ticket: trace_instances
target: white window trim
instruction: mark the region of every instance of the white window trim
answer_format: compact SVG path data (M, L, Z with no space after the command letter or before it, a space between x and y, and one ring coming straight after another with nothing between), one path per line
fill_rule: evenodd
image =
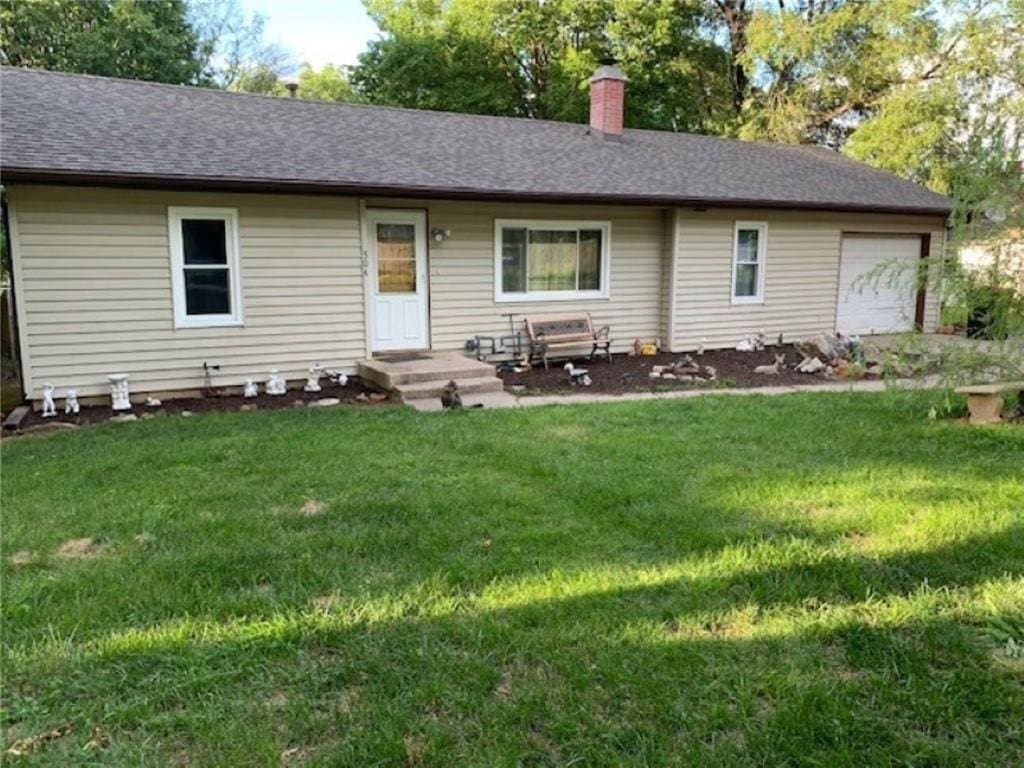
M496 303L588 300L606 300L610 298L611 271L610 266L611 234L611 223L607 221L495 219L494 255L495 259L494 299ZM601 275L601 288L597 290L547 291L530 291L514 293L503 293L502 288L502 228L521 228L537 230L578 230L583 229L600 230L602 234Z
M238 237L238 210L229 208L170 206L168 210L168 221L173 307L175 328L198 328L236 326L243 325L243 308ZM229 273L229 286L232 311L231 315L187 315L184 274L185 269L181 228L182 219L200 219L221 220L225 222L227 266Z
M767 239L768 224L764 222L752 221L736 221L734 226L731 285L730 293L732 305L755 304L764 304L764 288L766 265ZM739 250L739 230L757 230L759 234L758 241L758 261L756 294L752 296L736 296L736 279Z

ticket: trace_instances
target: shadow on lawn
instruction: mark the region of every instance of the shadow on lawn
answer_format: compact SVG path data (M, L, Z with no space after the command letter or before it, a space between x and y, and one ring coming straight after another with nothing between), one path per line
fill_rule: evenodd
M222 639L179 636L139 644L139 649L76 659L53 688L44 679L15 681L15 690L34 699L53 718L72 721L80 734L102 719L116 740L146 742L151 749L170 741L210 762L267 762L289 746L308 746L338 764L406 764L411 734L426 765L465 761L555 765L577 760L586 765L659 764L686 754L693 765L834 764L1012 764L1024 751L1024 699L1013 676L998 667L975 627L924 610L892 623L873 617L757 637L757 615L745 626L731 626L724 612L749 606L801 605L807 623L822 604L907 595L923 584L954 589L1021 572L1023 526L1013 526L993 536L979 537L924 553L899 553L877 561L854 557L771 569L725 579L690 580L554 599L485 612L469 610L342 626L327 614L288 617L260 629L244 627ZM244 743L206 742L188 729L191 721L250 733ZM168 713L192 713L178 724Z

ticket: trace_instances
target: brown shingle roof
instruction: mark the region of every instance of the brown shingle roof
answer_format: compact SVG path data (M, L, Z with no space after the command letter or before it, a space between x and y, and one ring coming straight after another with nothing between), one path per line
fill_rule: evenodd
M922 187L820 148L730 140L696 135L627 129L620 140L601 139L579 124L272 98L214 90L4 67L0 71L0 166L7 181L28 179L230 188L353 192L483 198L710 205L758 205L774 207L948 214L949 200Z

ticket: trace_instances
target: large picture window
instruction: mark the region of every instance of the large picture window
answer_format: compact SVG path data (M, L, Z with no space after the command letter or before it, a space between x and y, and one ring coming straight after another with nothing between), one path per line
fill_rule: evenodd
M735 226L734 240L732 293L732 304L750 303L763 303L763 294L766 244L767 224L760 222L737 222Z
M242 324L242 312L237 237L237 213L234 209L170 207L168 211L169 233L175 327L201 327Z
M590 298L607 298L610 225L605 222L530 221L497 220L496 225L496 301L585 299Z

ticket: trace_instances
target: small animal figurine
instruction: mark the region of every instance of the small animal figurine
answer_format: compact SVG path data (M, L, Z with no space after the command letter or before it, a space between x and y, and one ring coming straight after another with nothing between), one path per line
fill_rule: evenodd
M703 356L705 352L707 339L702 337L695 353L699 356Z
M764 350L766 345L766 338L764 328L760 328L758 333L754 340L755 350L760 351Z
M65 397L65 415L80 414L80 409L76 389L69 389Z
M252 378L247 378L244 384L243 393L243 397L247 399L258 397L258 386Z
M712 366L705 366L704 369L705 378L709 381L717 381L717 369Z
M43 391L42 410L41 415L45 418L56 416L56 410L53 397L55 386L48 382L43 385Z
M338 372L336 376L336 382L339 386L344 387L348 385L349 379L348 375L343 372Z
M145 406L151 408L155 408L160 407L163 403L158 399L150 396L145 399Z
M756 348L756 344L754 338L748 335L743 338L735 347L736 351L745 352L753 352Z
M643 349L643 343L640 338L635 338L632 347L632 352L633 356L641 356Z
M265 386L266 394L273 396L280 396L285 394L287 390L287 385L283 376L279 373L277 369L272 369L269 374L269 378Z
M810 357L803 360L796 368L797 372L808 374L814 374L825 370L828 366L817 357Z
M784 336L783 332L780 331L777 338L777 346L782 347L784 344Z
M563 367L567 374L571 385L577 385L590 386L592 382L589 376L587 369L577 368L571 362L567 362Z
M317 362L308 369L308 374L307 381L303 388L307 392L319 392L323 390L319 382L324 370Z
M458 385L454 380L450 380L445 386L442 391L441 399L441 403L444 410L462 409L463 405L462 400L458 390Z
M760 365L755 367L754 372L758 374L774 375L778 375L783 367L785 362L785 355L776 353L774 356L775 362L771 365Z

